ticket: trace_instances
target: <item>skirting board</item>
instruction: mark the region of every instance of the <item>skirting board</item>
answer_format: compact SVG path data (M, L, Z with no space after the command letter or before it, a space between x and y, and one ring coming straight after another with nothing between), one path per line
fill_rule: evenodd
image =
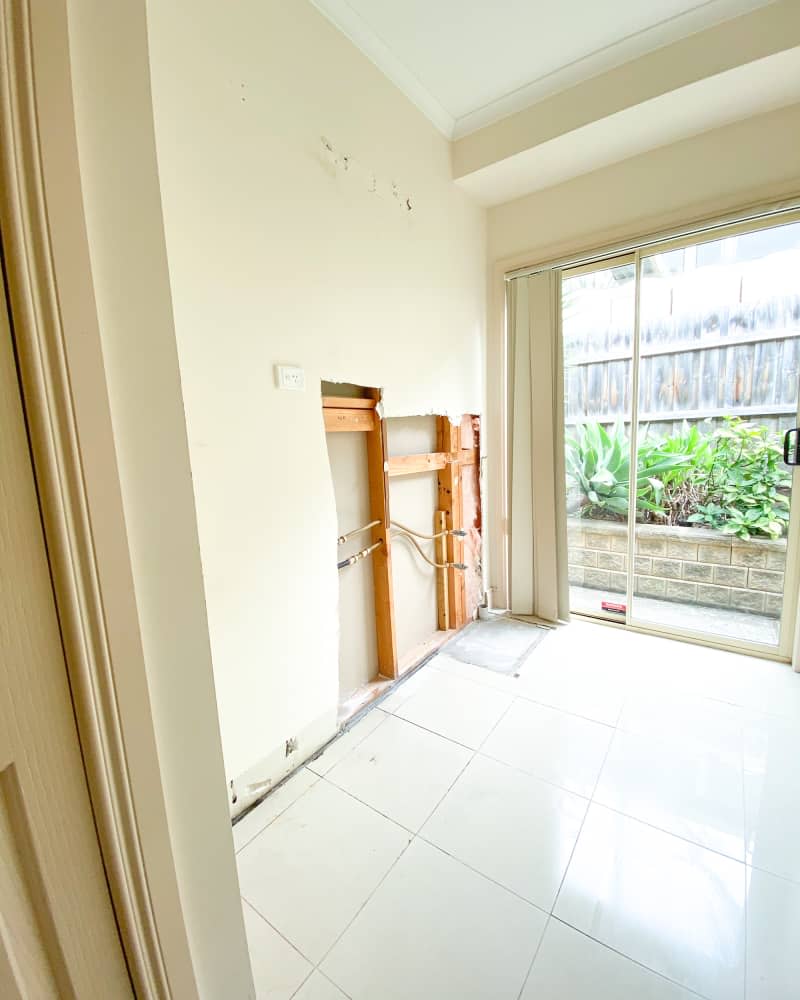
M295 735L296 749L287 755L285 742L246 771L233 779L233 788L228 789L231 817L235 818L264 796L287 775L310 758L338 732L337 709L335 705L330 709Z

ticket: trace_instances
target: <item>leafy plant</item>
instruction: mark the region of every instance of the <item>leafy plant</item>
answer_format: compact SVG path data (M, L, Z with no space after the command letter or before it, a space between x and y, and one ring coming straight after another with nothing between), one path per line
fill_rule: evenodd
M709 421L705 421L707 428L705 434L697 424L690 426L685 420L680 430L662 441L661 448L665 454L678 454L686 456L687 462L678 466L664 477L664 488L661 500L664 521L670 525L686 523L691 515L702 508L707 499L707 478L713 463L714 445Z
M714 447L712 463L707 473L707 494L710 502L707 509L699 509L688 518L689 522L706 524L723 532L746 540L756 535L777 539L785 532L789 518L789 489L791 485L791 473L782 463L782 452L776 437L765 428L735 417L726 419L724 425L713 432Z
M621 421L610 431L598 423L588 422L577 427L574 436L566 439L566 458L567 474L580 497L579 506L583 516L627 517L629 505L631 476L630 463L630 444ZM687 466L688 456L666 452L658 441L644 439L639 448L636 478L636 508L640 515L662 514L661 499L664 489L664 476L668 476L680 466Z
M778 438L765 428L732 416L714 430L709 420L703 426L683 424L680 430L663 439L644 429L639 439L635 490L637 520L673 524L698 524L745 539L755 536L777 538L785 533L788 522L791 473L783 464ZM567 478L580 515L623 520L628 517L630 489L630 443L621 420L611 431L591 420L576 427L574 435L566 439Z

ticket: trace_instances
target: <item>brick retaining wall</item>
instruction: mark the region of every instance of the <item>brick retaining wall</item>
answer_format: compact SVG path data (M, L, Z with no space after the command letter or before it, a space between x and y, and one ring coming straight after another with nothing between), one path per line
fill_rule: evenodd
M787 542L756 539L745 541L709 529L637 525L635 557L635 593L642 596L714 607L727 608L779 617L781 612ZM627 526L621 523L583 518L568 518L568 558L570 583L617 593L625 593L627 564Z

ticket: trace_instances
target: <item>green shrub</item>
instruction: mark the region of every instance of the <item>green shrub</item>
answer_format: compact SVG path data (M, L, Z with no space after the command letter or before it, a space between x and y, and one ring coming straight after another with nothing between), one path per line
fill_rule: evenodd
M724 425L713 432L714 446L712 464L705 474L708 503L689 516L688 520L693 523L704 524L743 539L759 536L775 539L784 535L789 519L789 491L792 480L791 471L783 465L782 452L778 439L765 428L736 418L726 418Z
M734 417L725 419L723 425L713 430L709 420L704 428L684 423L680 431L661 439L643 428L638 445L636 484L637 520L668 524L699 524L745 539L752 537L780 538L788 526L791 473L783 464L779 441L767 429ZM574 435L566 437L566 466L569 485L578 496L577 507L582 516L625 520L628 516L630 489L630 443L621 420L611 431L593 421L576 426Z
M567 437L565 458L568 476L580 494L580 508L582 516L597 516L624 519L628 512L630 489L630 444L621 421L610 431L598 423L590 422L577 426L574 437ZM661 501L665 482L659 477L672 475L680 466L688 466L688 456L665 451L660 442L644 438L639 446L636 486L636 508L641 515L662 513Z

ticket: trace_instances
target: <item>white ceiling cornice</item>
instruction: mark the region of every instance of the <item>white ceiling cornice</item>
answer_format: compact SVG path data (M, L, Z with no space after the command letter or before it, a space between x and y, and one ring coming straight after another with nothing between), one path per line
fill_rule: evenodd
M374 63L395 86L411 100L448 139L454 138L456 121L417 79L411 71L397 58L389 47L345 0L309 0L312 4L329 20L368 58Z
M550 96L648 53L724 21L774 3L779 0L706 0L691 8L634 33L543 75L536 76L534 66L530 82L458 117L450 112L392 48L392 38L383 38L347 0L309 0L313 5L332 23L404 93L449 140L458 139L527 108ZM487 3L487 16L492 16L492 5ZM420 23L418 31L425 32L425 24ZM484 66L484 72L491 72L490 66ZM513 31L515 26L509 23L508 30Z

